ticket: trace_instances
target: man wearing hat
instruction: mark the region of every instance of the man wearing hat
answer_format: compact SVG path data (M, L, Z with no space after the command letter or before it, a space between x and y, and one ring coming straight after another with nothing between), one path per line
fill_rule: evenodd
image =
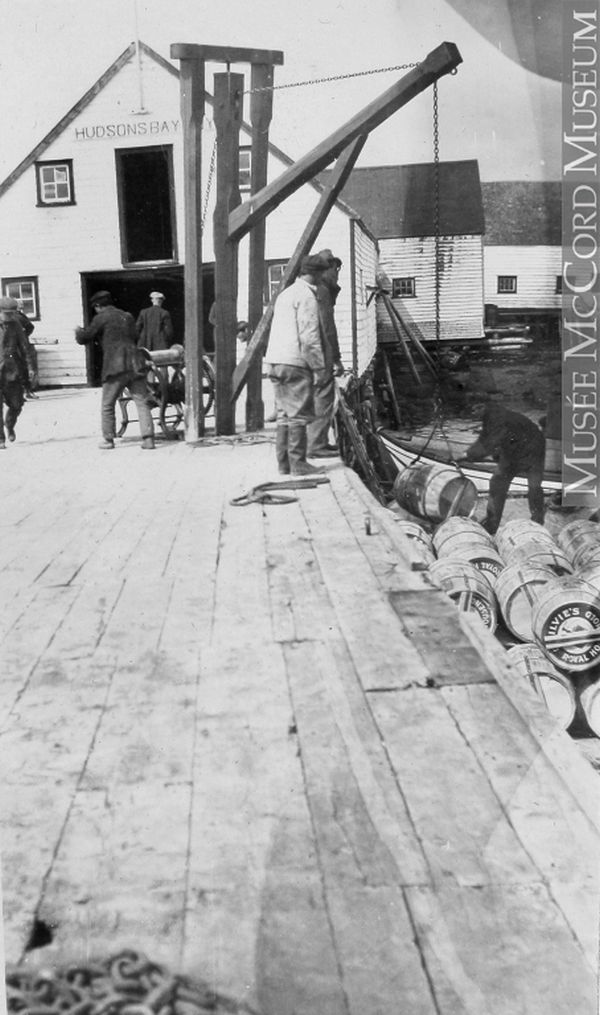
M307 447L307 428L314 418L314 398L315 376L319 377L325 367L322 332L317 295L317 286L323 273L328 267L328 263L316 254L302 259L299 277L276 298L265 361L270 365L269 374L274 386L275 403L277 408L276 453L279 473L299 476L312 474L319 471L306 461Z
M0 300L0 449L5 449L5 424L9 442L16 440L15 425L24 404L25 392L33 381L35 370L30 346L23 329L17 318L17 300L4 296ZM7 408L5 418L3 412L3 402Z
M150 292L151 306L143 309L137 318L136 327L139 345L151 351L168 349L173 342L174 332L171 316L168 311L164 309L163 304L165 298L163 293L158 291Z
M329 443L329 433L334 414L335 386L334 377L343 375L337 331L334 314L334 308L340 289L338 278L342 262L328 247L320 252L317 256L327 263L327 269L322 274L317 290L317 296L323 337L324 369L316 380L314 393L315 409L315 420L308 426L308 449L307 454L309 458L323 458L336 456L338 452L336 445Z
M142 450L154 449L154 428L149 402L149 395L146 378L147 368L145 355L136 346L137 337L134 319L132 315L115 307L109 291L99 291L92 296L90 302L96 315L88 327L75 329L76 341L80 344L89 344L95 340L100 342L102 349L102 376L101 423L103 440L99 447L106 450L114 448L115 428L115 408L117 400L126 386L136 404L142 440Z

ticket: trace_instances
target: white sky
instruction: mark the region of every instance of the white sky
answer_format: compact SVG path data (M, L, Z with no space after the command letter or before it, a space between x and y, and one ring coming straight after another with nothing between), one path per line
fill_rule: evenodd
M440 155L442 159L478 158L482 179L560 179L560 85L523 70L479 34L443 0L210 0L137 0L138 36L167 59L174 41L283 50L286 63L274 73L276 85L416 62L446 40L457 44L464 61L457 73L440 81ZM3 27L0 54L0 121L2 128L0 179L7 175L135 38L136 10L135 0L0 0ZM398 71L275 92L271 140L293 158L300 157L397 80L404 72ZM431 93L428 89L373 133L359 160L360 166L427 161L432 159ZM212 92L212 72L224 68L208 65L207 88ZM472 0L476 3L508 4L508 0ZM507 38L497 40L506 52Z

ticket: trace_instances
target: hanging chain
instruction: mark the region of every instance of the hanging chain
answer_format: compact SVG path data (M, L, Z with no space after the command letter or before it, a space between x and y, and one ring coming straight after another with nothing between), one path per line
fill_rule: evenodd
M433 85L433 143L434 165L434 228L435 250L435 328L436 346L439 354L440 330L440 289L441 281L440 248L440 177L439 154L439 113L437 80Z
M208 208L211 190L215 170L217 150L217 140L215 136L212 150L209 168L209 172L208 176L201 222L202 229L204 229Z
M244 94L253 94L258 92L279 90L318 84L347 79L413 68L419 66L419 63L414 62L400 65L396 65L388 67L337 75L314 79L278 85L262 86L244 92Z

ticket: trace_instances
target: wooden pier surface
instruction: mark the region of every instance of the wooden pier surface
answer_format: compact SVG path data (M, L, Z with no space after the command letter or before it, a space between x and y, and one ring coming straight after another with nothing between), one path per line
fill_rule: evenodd
M97 450L98 391L46 392L25 407L16 443L0 454L1 512L0 789L5 942L8 962L48 965L105 957L126 946L200 978L260 1015L595 1015L597 1002L600 834L598 775L505 664L503 650L407 563L392 515L375 503L354 474L333 460L325 466L329 483L298 492L294 504L232 506L232 497L275 477L273 444L263 437L227 439L194 447L160 440L156 452L142 452L133 431L111 453Z

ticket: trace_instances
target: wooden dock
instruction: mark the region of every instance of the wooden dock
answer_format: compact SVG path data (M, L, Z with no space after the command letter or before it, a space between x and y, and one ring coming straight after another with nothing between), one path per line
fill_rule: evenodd
M198 446L162 441L153 453L141 452L134 432L109 453L96 450L98 391L45 392L25 408L16 443L1 453L2 495L0 562L3 586L0 710L1 821L5 941L8 962L46 966L98 958L130 946L177 970L197 976L259 1015L595 1015L597 1008L600 812L598 775L508 667L498 643L410 567L392 515L375 502L353 473L334 461L326 465L328 483L298 492L293 504L233 506L231 499L274 475L274 449L268 438L224 438Z

